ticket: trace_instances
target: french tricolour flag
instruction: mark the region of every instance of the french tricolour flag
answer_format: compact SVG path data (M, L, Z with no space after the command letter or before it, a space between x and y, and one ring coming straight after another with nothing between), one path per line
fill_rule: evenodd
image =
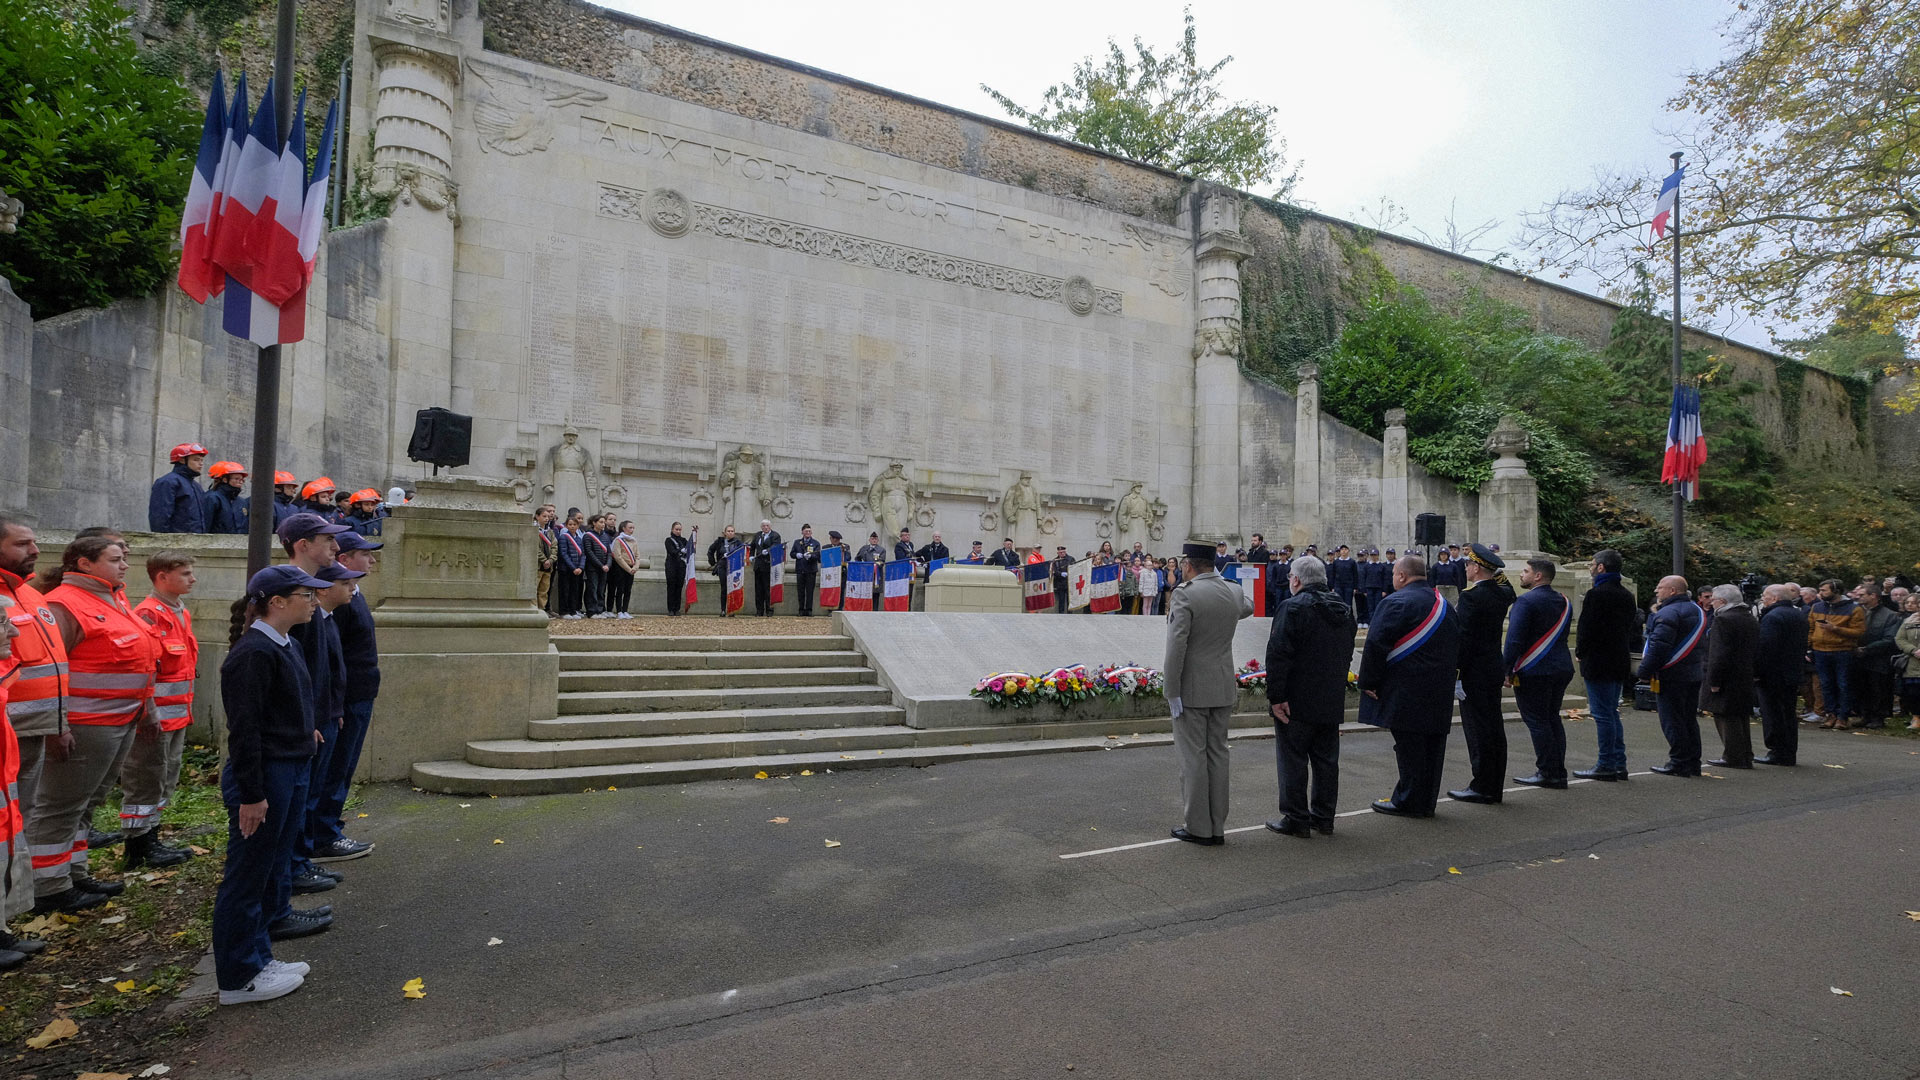
M1677 203L1678 189L1685 172L1685 166L1677 169L1664 180L1657 198L1654 212L1651 222L1652 231L1656 241L1665 236Z
M1023 589L1026 612L1042 612L1052 609L1054 605L1052 586L1051 564L1047 563L1034 563L1023 567Z
M727 572L724 611L729 614L739 611L744 607L745 549L744 544L737 544L727 555Z
M1707 456L1707 448L1702 425L1700 392L1696 387L1675 387L1666 442L1661 482L1678 485L1689 502L1697 497L1699 476Z
M223 152L227 144L227 116L229 108L221 72L216 70L181 225L182 256L177 281L182 290L201 304L224 288L225 276L211 259L212 232L218 217L220 174ZM244 100L244 79L242 75L242 87L235 97L236 107Z
M684 612L691 613L697 600L697 574L690 570L686 573L683 589L682 608ZM691 531L689 539L690 550L697 550L697 527Z
M1113 612L1119 610L1119 579L1121 568L1117 563L1094 567L1091 574L1090 595L1090 608L1093 613Z
M884 567L884 588L883 611L906 611L910 609L911 590L915 567L914 561L902 559L886 563Z
M836 608L840 606L842 597L843 565L844 552L838 545L821 548L819 563L819 603L824 608Z
M786 561L786 546L783 542L774 545L769 552L769 603L778 604L784 599L784 565Z
M266 182L243 244L253 268L248 287L258 296L280 308L305 287L304 265L299 248L306 188L305 92L299 96L289 136L276 150L276 157L268 167Z
M850 611L873 611L873 592L876 563L864 560L854 562L846 568L847 583L845 588L844 609Z

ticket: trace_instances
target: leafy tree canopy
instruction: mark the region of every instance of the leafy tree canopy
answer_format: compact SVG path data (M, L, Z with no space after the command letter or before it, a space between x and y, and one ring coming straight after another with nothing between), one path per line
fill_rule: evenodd
M0 238L0 272L39 317L153 292L174 273L173 245L199 135L201 108L187 89L169 78L148 73L123 25L126 13L114 0L12 0L0 5L0 186L27 205L16 234Z
M1216 80L1232 56L1204 66L1198 59L1195 20L1188 8L1180 47L1163 57L1136 36L1130 54L1112 39L1104 63L1088 56L1076 64L1071 80L1045 90L1041 107L1031 110L987 85L980 87L1012 116L1040 132L1060 136L1100 150L1243 189L1279 180L1275 198L1285 198L1298 179L1298 170L1287 171L1286 142L1277 132L1274 106L1248 102L1226 102Z
M1920 310L1920 191L1916 191L1920 130L1912 121L1920 99L1920 5L1910 0L1749 0L1726 26L1730 55L1709 70L1694 72L1667 106L1677 129L1669 133L1689 164L1682 195L1683 264L1697 314L1736 310L1779 322L1825 322L1829 314L1850 306L1877 332L1912 331ZM1649 168L1601 175L1589 189L1567 193L1525 221L1525 232L1542 265L1585 269L1622 288L1632 288L1635 262L1643 258L1658 184L1670 166L1662 161Z

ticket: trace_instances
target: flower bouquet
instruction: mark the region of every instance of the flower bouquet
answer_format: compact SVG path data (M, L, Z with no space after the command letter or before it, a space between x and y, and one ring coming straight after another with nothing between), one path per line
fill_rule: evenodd
M1357 693L1359 689L1357 672L1350 670L1347 674L1347 689L1351 692Z
M1027 708L1039 701L1039 682L1026 672L996 672L981 679L970 692L970 696L984 699L991 708Z
M1157 670L1133 664L1107 665L1100 668L1096 675L1102 693L1123 697L1142 697L1160 695L1164 689L1164 679Z
M1261 661L1256 659L1249 661L1236 672L1239 687L1243 689L1264 689L1267 684L1267 674Z
M1066 709L1074 703L1096 697L1101 692L1096 687L1092 677L1081 664L1054 669L1037 679L1037 693L1039 698Z

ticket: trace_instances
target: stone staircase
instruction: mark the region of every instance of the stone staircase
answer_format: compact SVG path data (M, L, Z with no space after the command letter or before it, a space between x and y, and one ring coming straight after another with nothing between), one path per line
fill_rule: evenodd
M1172 741L1167 718L1066 722L1026 712L1018 723L958 728L912 729L865 659L845 636L658 637L565 635L552 638L560 658L558 716L530 724L526 738L469 742L463 760L417 763L412 782L424 790L452 794L524 795L562 793L626 785L678 783L769 774L912 765L1017 755L1165 745ZM1270 724L1258 713L1236 718L1235 738L1271 737ZM1569 709L1584 703L1569 696Z

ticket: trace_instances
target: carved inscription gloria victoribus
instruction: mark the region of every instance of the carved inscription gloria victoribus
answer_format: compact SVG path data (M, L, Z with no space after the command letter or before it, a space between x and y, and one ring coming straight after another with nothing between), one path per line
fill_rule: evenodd
M818 228L703 203L692 203L693 230L721 238L764 245L867 267L1069 305L1079 315L1096 311L1111 315L1123 315L1122 293L1093 286L1083 278L1064 279ZM604 216L652 223L649 192L602 183L598 208Z

